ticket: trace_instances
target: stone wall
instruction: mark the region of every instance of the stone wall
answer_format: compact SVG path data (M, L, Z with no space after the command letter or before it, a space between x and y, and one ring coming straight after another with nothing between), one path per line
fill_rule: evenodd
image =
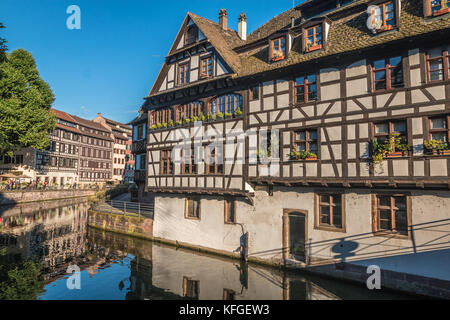
M92 210L89 210L88 225L92 227L128 235L149 239L153 239L153 219L133 217L108 213L105 213Z
M31 191L27 190L27 191L0 192L0 205L5 205L21 203L54 200L72 198L85 197L96 194L96 190L41 190Z

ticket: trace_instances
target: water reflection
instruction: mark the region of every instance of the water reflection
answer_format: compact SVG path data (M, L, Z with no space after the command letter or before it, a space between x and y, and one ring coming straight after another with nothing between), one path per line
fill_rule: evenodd
M392 299L411 298L398 294L370 291L362 285L355 285L319 277L258 266L224 258L195 253L116 234L108 233L86 227L88 204L81 201L71 201L49 204L44 202L37 207L21 206L0 209L1 222L0 227L0 269L10 268L26 269L30 278L27 283L34 289L21 295L16 293L26 289L15 287L15 296L2 294L2 289L15 286L7 276L0 277L0 298L9 299L15 298L62 299L195 299L256 300L261 299L296 300L333 299ZM67 266L73 262L81 268L81 290L71 290L67 289ZM25 265L24 262L34 258L35 264ZM40 278L37 272L36 266L42 266Z

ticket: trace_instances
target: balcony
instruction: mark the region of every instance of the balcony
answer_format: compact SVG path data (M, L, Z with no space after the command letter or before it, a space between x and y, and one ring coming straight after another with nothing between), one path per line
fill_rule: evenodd
M144 140L134 141L132 144L132 153L134 154L145 153L146 151L146 139L142 139Z

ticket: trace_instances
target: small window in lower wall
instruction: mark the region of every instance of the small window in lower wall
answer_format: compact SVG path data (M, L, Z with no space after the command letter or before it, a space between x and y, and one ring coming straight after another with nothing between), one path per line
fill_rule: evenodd
M224 200L224 209L225 219L225 223L232 224L236 223L236 216L235 201L234 199L230 197L226 197Z
M234 290L228 289L223 289L223 300L237 300L235 299L236 293Z
M382 194L378 195L372 195L372 203L373 231L379 233L385 233L409 237L410 207L408 203L409 201L408 196L400 194L399 195L385 194L387 195Z
M185 208L185 218L194 219L200 219L200 198L189 197L187 199L186 197Z
M190 279L186 277L183 277L183 296L190 299L198 300L199 298L199 281Z
M334 231L345 232L345 217L344 198L344 194L317 193L316 197L315 228L330 231Z

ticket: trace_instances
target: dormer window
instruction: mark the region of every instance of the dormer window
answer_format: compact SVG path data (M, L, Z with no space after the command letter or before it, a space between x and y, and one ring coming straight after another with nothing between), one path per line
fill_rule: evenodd
M389 30L393 30L397 25L397 19L396 8L397 4L396 4L398 0L389 1L378 4L373 6L371 15L372 23L372 31L375 33L381 32Z
M424 0L427 2L426 4L428 11L428 16L439 16L450 12L450 0Z
M275 62L278 61L282 60L286 58L286 37L282 37L271 40L270 45L270 53L271 61Z
M306 30L306 45L305 43L306 52L309 52L317 50L322 49L323 45L322 41L323 37L322 32L322 25L320 24L307 29Z

